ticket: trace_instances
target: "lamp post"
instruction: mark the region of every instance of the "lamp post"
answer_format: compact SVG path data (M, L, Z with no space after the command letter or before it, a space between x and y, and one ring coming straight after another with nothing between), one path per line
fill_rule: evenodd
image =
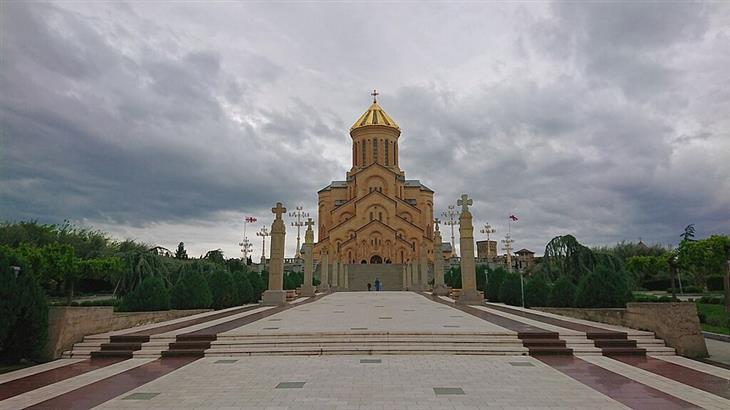
M481 233L486 234L487 238L487 258L491 257L490 236L490 234L496 233L496 229L495 229L488 223L486 224L485 224L483 229L480 230Z
M443 211L442 216L448 219L443 223L451 227L451 236L452 252L456 253L455 246L455 241L454 226L458 224L458 219L460 212L456 210L455 205L449 205L447 211Z
M295 217L296 221L292 222L291 225L297 228L297 243L295 255L295 258L301 258L300 230L305 224L302 219L309 217L309 213L303 211L303 207L297 206L294 212L290 212L289 215L291 217Z
M266 237L271 235L270 234L266 226L263 226L260 231L256 233L256 235L262 237L262 261L265 261L265 245Z

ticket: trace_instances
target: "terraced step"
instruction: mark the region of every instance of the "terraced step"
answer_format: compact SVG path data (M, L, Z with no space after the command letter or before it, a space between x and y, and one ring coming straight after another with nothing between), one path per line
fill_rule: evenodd
M528 348L547 347L565 347L567 342L563 340L549 339L523 339L523 345Z
M637 343L635 340L608 339L598 339L594 340L595 346L600 348L609 347L636 347Z
M178 349L176 350L172 350L162 351L161 354L162 357L204 357L204 350L198 349Z
M149 341L150 337L146 335L113 335L108 337L109 342L114 343L144 343Z
M89 353L90 357L95 358L133 358L133 352L126 350L102 350L100 351L93 351Z
M646 350L642 348L635 348L611 347L602 348L603 356L622 356L626 355L633 356L646 356Z
M113 342L111 343L104 343L100 345L101 350L118 350L133 351L141 349L141 343L121 343Z

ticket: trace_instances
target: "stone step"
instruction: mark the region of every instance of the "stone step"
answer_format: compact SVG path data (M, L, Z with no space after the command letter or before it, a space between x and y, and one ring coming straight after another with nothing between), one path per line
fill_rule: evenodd
M531 356L542 355L573 355L573 350L569 348L557 346L555 347L528 347Z
M527 339L523 341L523 345L528 348L547 347L565 347L567 343L563 340L549 339Z
M214 341L218 337L214 334L183 334L176 336L176 341L180 342L189 341Z
M178 349L176 350L169 350L161 352L162 357L204 357L204 350L198 349Z
M195 349L202 350L210 348L212 342L208 341L187 341L183 342L173 342L169 344L169 350L184 350Z
M105 343L101 344L100 348L102 351L109 350L125 350L129 351L140 350L142 345L141 343L129 343L114 342L110 343Z
M623 355L640 356L646 356L646 350L641 348L634 348L612 347L608 347L606 348L602 348L603 356L619 356Z
M149 336L143 335L113 335L109 337L109 342L114 343L143 343L149 341Z
M595 339L594 342L596 347L602 348L613 347L630 347L635 348L638 343L634 340L608 339Z
M133 352L124 350L106 350L104 351L94 351L90 352L90 357L95 358L133 358Z

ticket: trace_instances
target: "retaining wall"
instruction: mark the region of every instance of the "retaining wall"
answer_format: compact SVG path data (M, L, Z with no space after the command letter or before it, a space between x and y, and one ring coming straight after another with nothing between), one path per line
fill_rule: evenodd
M675 303L628 303L625 309L616 308L608 309L552 308L534 308L538 310L575 318L622 326L642 330L652 331L669 346L675 348L678 354L688 357L699 358L708 357L708 352L702 332L695 304L688 302L679 302Z
M59 358L64 350L70 350L74 343L80 342L84 336L133 327L151 323L155 323L210 311L210 309L157 311L147 312L115 312L111 306L93 307L50 306L49 311L49 337L43 352L44 358L50 360Z

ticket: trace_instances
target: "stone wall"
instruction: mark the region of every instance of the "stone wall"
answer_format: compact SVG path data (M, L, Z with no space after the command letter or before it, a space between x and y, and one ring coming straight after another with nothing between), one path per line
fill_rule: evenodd
M102 307L84 307L50 306L49 311L49 337L43 352L43 357L49 360L59 358L64 351L71 349L74 343L80 342L84 336L128 328L151 323L155 323L210 311L210 309L192 310L177 310L146 312L114 312L112 307L108 306Z
M697 313L695 303L679 302L677 303L628 303L626 309L589 309L567 308L535 308L538 310L570 317L654 332L658 338L663 339L667 345L676 349L678 354L689 357L700 358L708 356L707 349Z

